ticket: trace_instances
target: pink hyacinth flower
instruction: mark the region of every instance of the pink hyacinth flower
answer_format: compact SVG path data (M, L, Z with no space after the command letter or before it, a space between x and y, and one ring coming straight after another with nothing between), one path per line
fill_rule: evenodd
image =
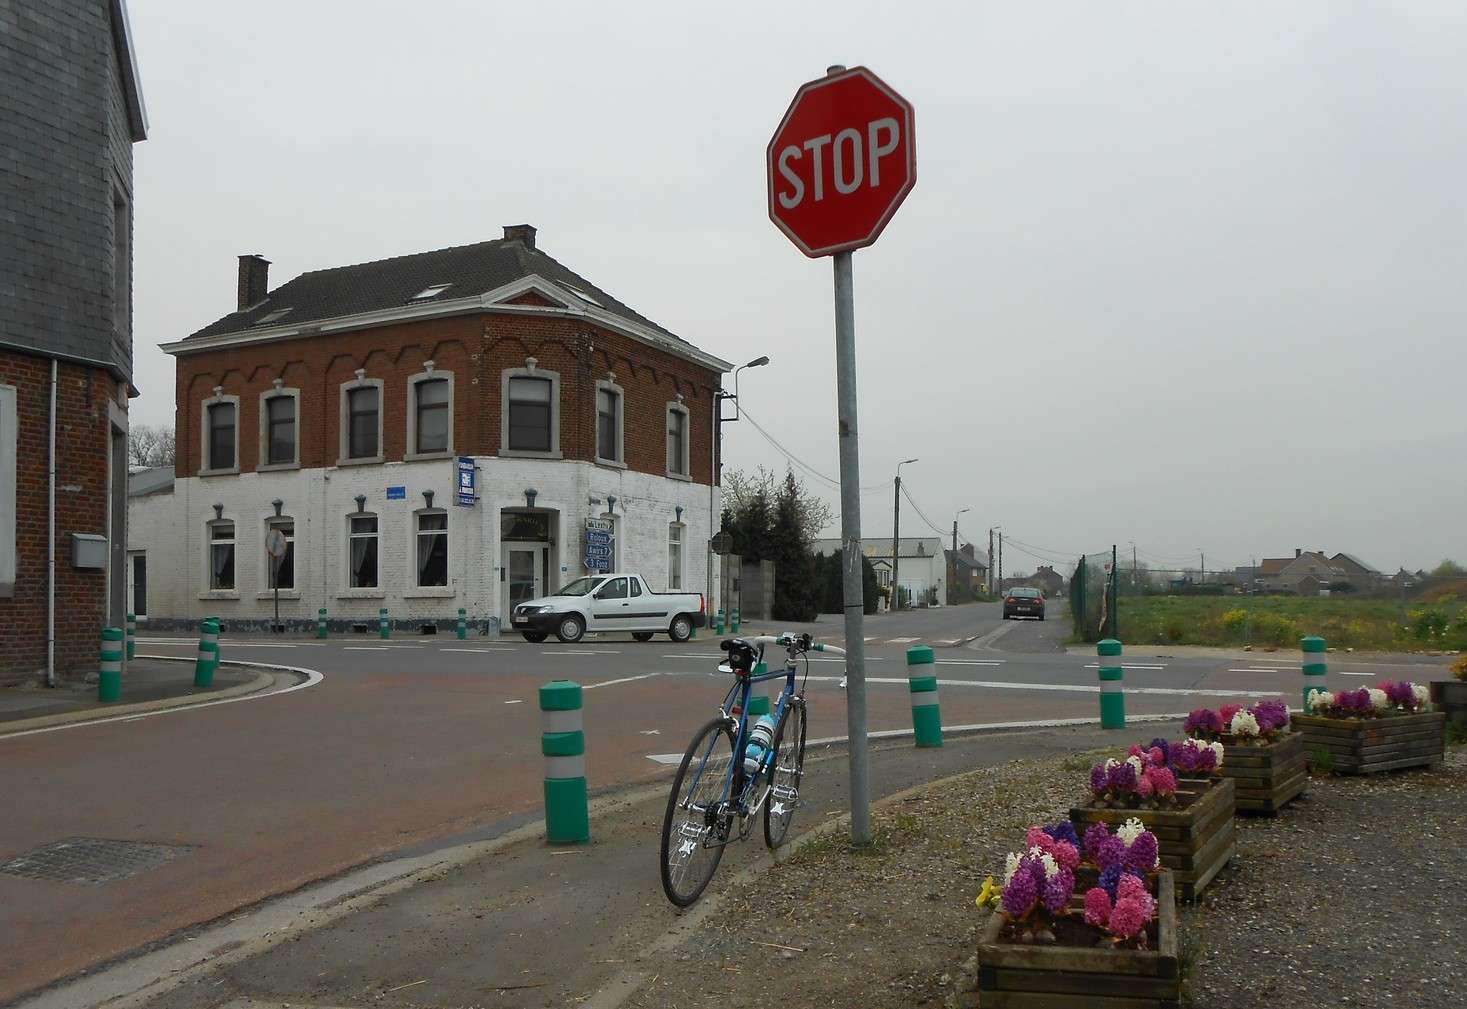
M1129 939L1139 934L1146 926L1150 919L1147 906L1135 898L1122 898L1117 900L1111 912L1107 927L1110 933L1120 939Z
M1084 920L1090 925L1101 928L1105 928L1109 922L1112 911L1112 907L1110 897L1102 887L1095 887L1086 892L1084 903Z

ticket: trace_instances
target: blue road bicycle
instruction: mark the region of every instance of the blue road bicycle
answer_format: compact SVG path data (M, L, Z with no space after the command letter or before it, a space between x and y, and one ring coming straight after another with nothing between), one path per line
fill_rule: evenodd
M806 705L803 681L795 688L801 658L808 678L810 651L844 654L844 650L812 641L808 634L726 639L719 646L728 656L718 669L735 677L717 715L697 732L682 758L668 800L661 836L661 878L667 898L678 907L688 907L701 896L721 861L725 846L734 840L745 841L762 813L765 843L772 849L784 844L799 798L806 739ZM782 678L786 681L768 715L751 723L747 711L753 684ZM775 672L756 673L768 644L786 650L785 668Z

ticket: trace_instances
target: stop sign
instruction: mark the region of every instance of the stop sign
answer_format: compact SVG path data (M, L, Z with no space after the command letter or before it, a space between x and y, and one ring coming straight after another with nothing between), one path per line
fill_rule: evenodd
M916 176L913 106L866 68L856 66L804 84L797 92L767 148L768 207L770 219L808 256L813 258L856 249L873 243L914 185Z

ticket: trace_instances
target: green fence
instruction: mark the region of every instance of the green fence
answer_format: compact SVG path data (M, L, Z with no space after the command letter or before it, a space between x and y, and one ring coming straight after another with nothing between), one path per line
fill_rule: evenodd
M1082 556L1077 563L1071 582L1070 601L1075 637L1084 642L1098 642L1104 638L1120 638L1117 608L1118 587L1115 560L1116 552L1114 546L1111 550Z

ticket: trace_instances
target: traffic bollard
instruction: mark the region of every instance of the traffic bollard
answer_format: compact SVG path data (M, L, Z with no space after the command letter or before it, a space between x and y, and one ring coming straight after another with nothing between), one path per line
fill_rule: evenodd
M730 617L730 625L731 633L738 634L741 627L741 613L740 609L736 607L731 610Z
M725 633L725 613L724 609L720 607L716 612L714 632L717 636Z
M1123 687L1122 643L1115 639L1106 639L1098 643L1101 728L1107 729L1125 729L1125 707Z
M99 702L114 702L120 700L122 668L124 649L124 633L122 629L113 627L106 627L102 630L99 668L98 697Z
M546 761L544 784L546 839L551 844L585 843L590 841L581 686L570 680L554 680L539 689L542 736L542 751Z
M387 608L379 608L379 639L386 640L390 638L390 623Z
M200 638L196 663L194 682L195 688L207 688L212 685L214 674L217 667L219 650L218 643L218 625L213 618L205 618L200 624Z
M129 612L126 616L126 657L129 661L135 658L136 650L137 619L135 614Z
M915 743L918 748L931 748L942 747L943 739L938 684L935 669L934 653L931 647L919 644L908 649L906 655Z
M1310 698L1313 693L1326 691L1327 660L1326 655L1326 640L1318 636L1307 636L1301 639L1301 646L1303 653L1302 665L1303 681L1303 710L1305 714L1310 714Z
M323 607L318 609L318 614L316 632L317 639L326 639L328 635L327 617L328 613L327 609Z
M467 636L467 631L466 608L459 608L458 612L456 632L456 636L458 640L465 640Z

